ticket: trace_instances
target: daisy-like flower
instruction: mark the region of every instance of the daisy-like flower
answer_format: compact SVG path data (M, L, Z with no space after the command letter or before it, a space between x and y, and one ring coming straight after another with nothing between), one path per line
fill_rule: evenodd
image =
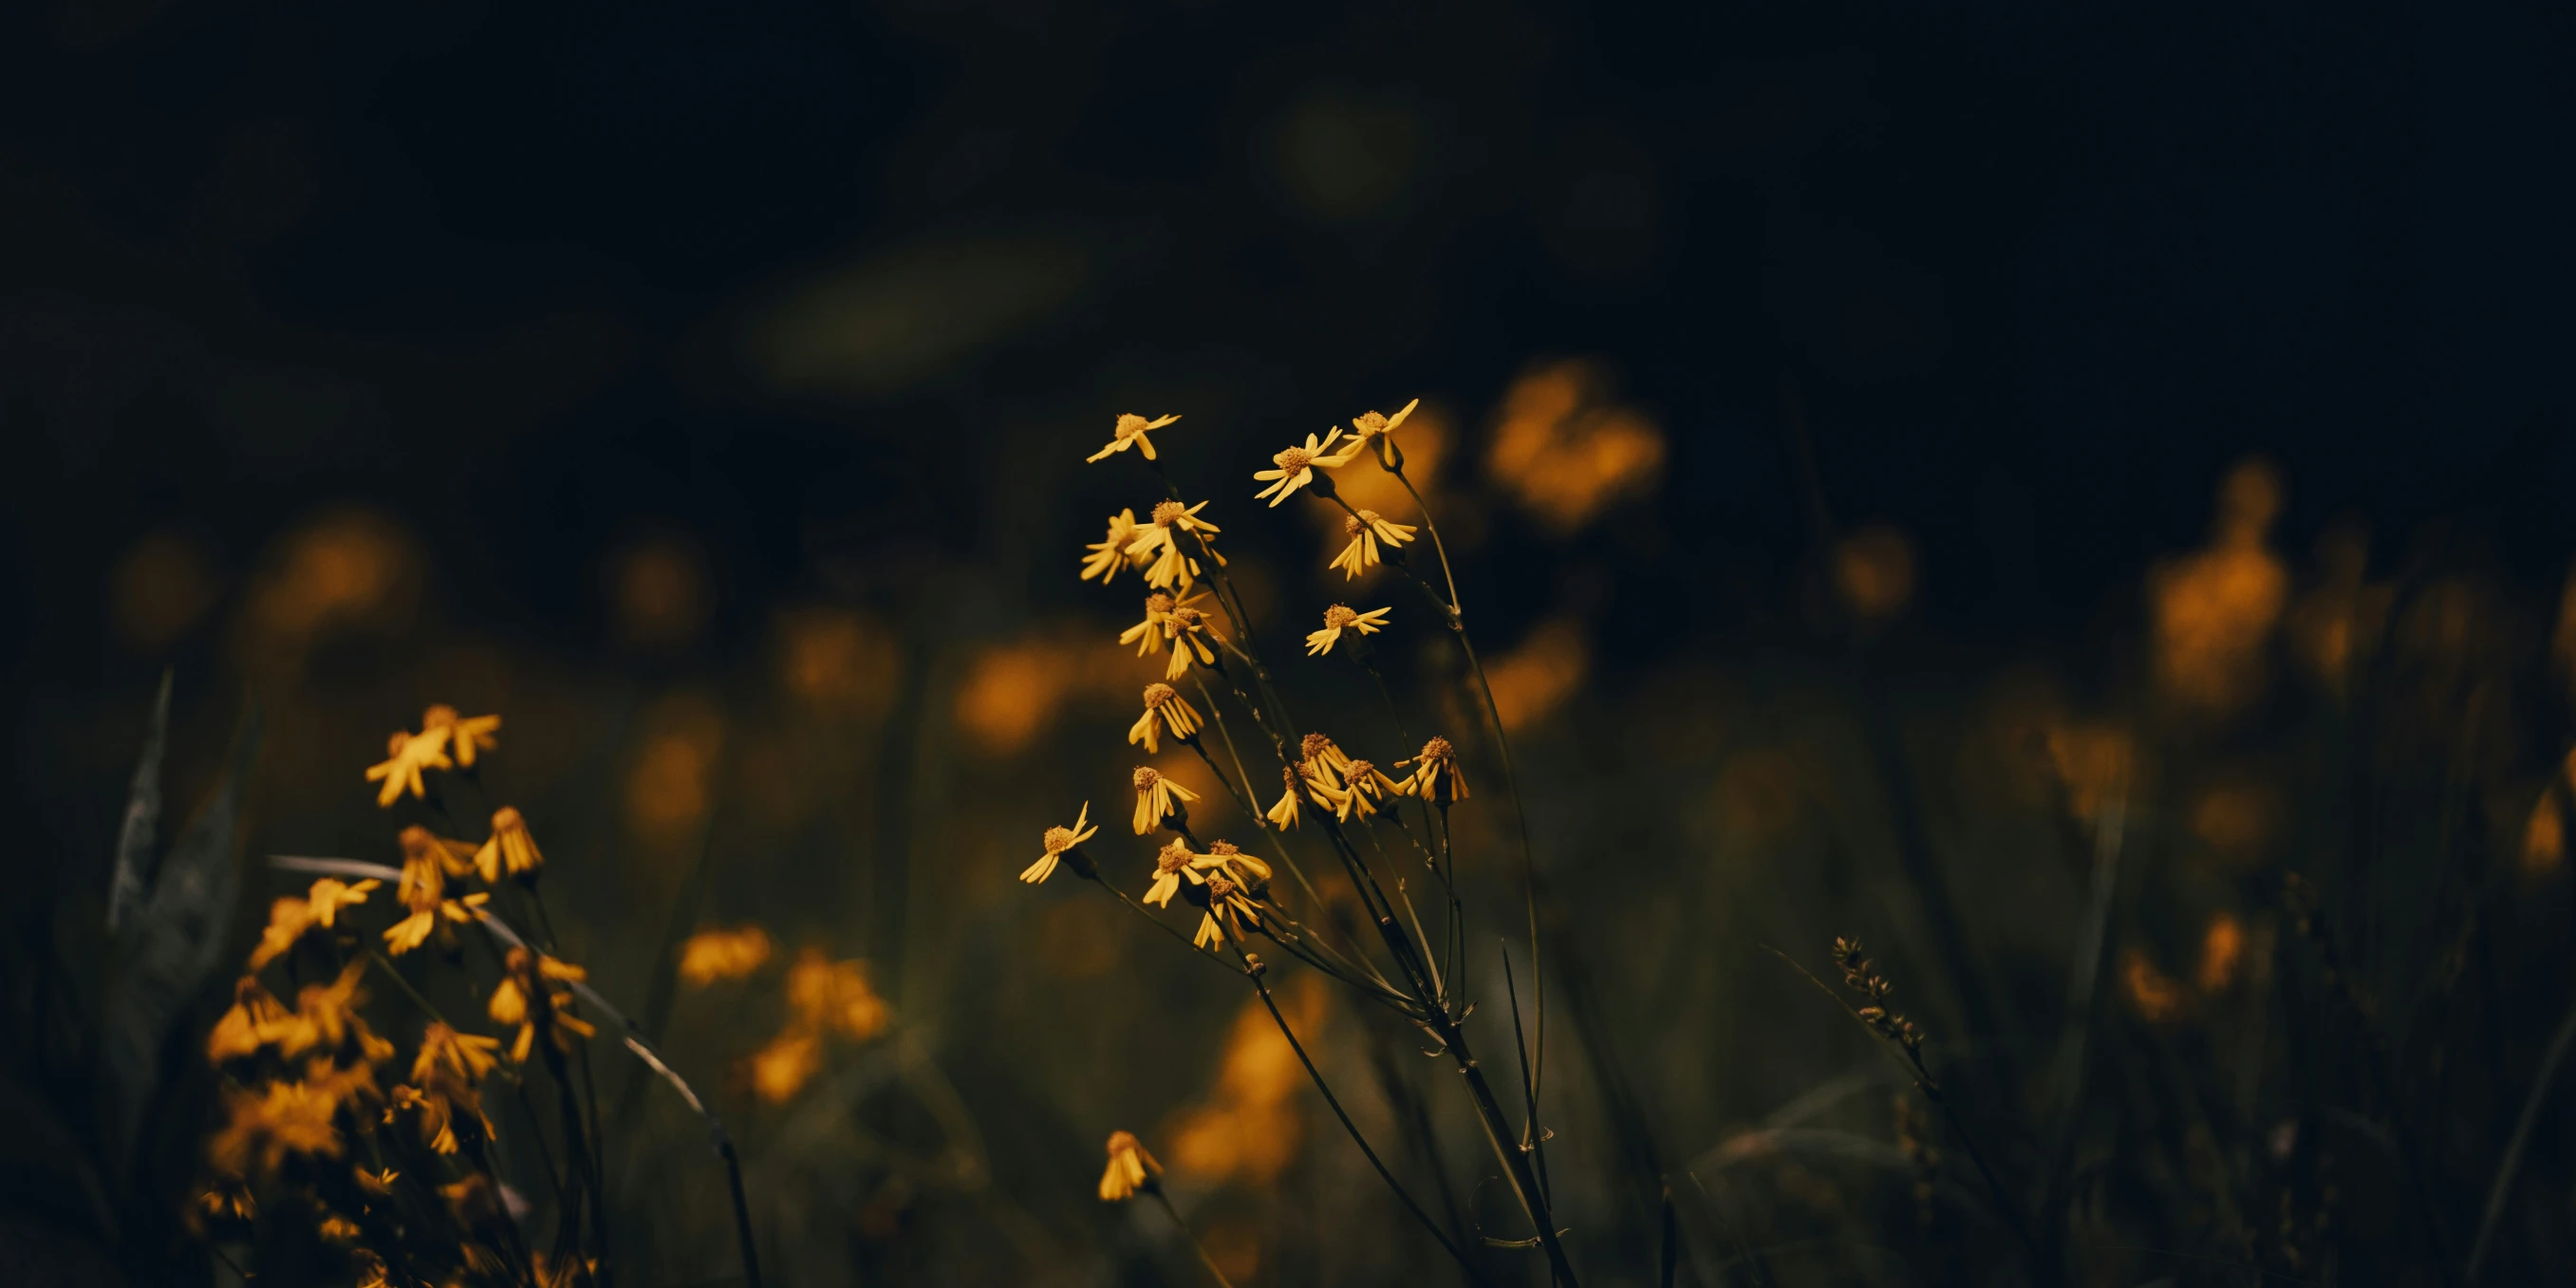
M1293 445L1272 457L1275 469L1255 472L1254 479L1270 484L1255 494L1257 499L1268 498L1273 509L1297 490L1315 483L1321 477L1318 470L1346 464L1360 445L1355 441L1338 454L1327 450L1342 437L1340 429L1336 427L1321 439L1310 433L1302 447Z
M1151 420L1135 414L1120 414L1116 420L1111 442L1087 458L1087 463L1095 463L1112 454L1125 451L1131 446L1139 447L1147 461L1156 459L1156 451L1148 435L1150 431L1162 428L1180 419L1179 414L1167 415Z
M1354 760L1326 735L1310 732L1300 741L1300 756L1321 773L1317 775L1326 785L1338 788L1344 784L1344 777Z
M512 876L533 874L542 867L542 856L520 812L514 807L505 806L492 815L490 837L474 852L473 863L485 883L498 884L504 869Z
M1345 629L1362 636L1375 633L1385 626L1391 607L1384 607L1357 613L1346 605L1332 605L1323 614L1323 628L1306 636L1309 656L1327 654L1341 638Z
M452 1079L468 1087L476 1085L498 1065L499 1038L458 1032L442 1022L432 1022L426 1029L410 1075L411 1082L427 1085L441 1078Z
M475 858L478 847L467 842L437 836L424 827L414 825L404 829L397 838L404 855L406 868L415 864L437 867L448 879L459 879L476 871Z
M572 1013L573 996L569 990L554 987L558 983L579 982L587 978L584 968L518 947L510 950L506 960L507 972L489 1000L486 1013L493 1022L505 1028L516 1027L518 1031L509 1052L513 1064L525 1063L538 1029L542 1023L559 1050L570 1051L573 1038L589 1038L596 1032L593 1026Z
M1161 651L1166 638L1163 627L1177 603L1172 595L1157 591L1147 597L1144 603L1144 618L1138 623L1123 630L1118 640L1122 644L1136 644L1138 657Z
M1344 518L1344 527L1350 543L1329 563L1331 568L1345 571L1347 580L1356 578L1367 568L1381 563L1380 542L1395 548L1412 541L1417 530L1415 526L1396 524L1383 518L1371 510L1362 509Z
M360 956L349 963L331 985L307 985L299 992L297 1015L302 1024L298 1042L282 1043L279 1051L290 1059L317 1045L333 1051L354 1034L362 1054L369 1062L392 1058L393 1045L373 1035L355 1009L365 998L357 985L368 964L368 959Z
M1232 842L1220 839L1210 843L1209 852L1198 861L1198 866L1218 868L1244 885L1258 889L1258 884L1269 881L1273 870L1265 861L1243 851Z
M1398 413L1390 417L1371 410L1354 419L1353 437L1356 442L1374 449L1383 467L1391 471L1401 470L1404 456L1393 440L1393 433L1418 406L1420 399L1410 400Z
M1198 713L1168 683L1153 683L1142 691L1143 713L1131 728L1127 740L1132 745L1141 741L1149 754L1158 754L1160 734L1167 729L1172 736L1185 742L1195 736L1203 722Z
M429 707L424 713L422 721L424 735L443 728L448 731L448 746L458 766L473 768L479 751L497 749L497 738L493 736L503 722L498 714L463 719L456 708L442 704Z
M1107 1165L1098 1188L1099 1197L1106 1202L1124 1201L1140 1191L1150 1192L1157 1188L1163 1169L1133 1134L1122 1130L1112 1134L1107 1141Z
M1176 838L1161 849L1157 856L1154 878L1142 902L1154 906L1166 906L1185 876L1194 885L1204 880L1195 869L1202 857L1190 853L1184 840Z
M315 881L309 891L307 911L312 923L327 929L333 927L339 909L363 904L370 893L381 886L381 880L371 878L350 884L328 876Z
M392 955L400 956L416 948L446 925L471 923L478 916L477 910L490 900L488 892L471 893L460 900L444 898L448 864L455 856L449 847L461 844L432 837L426 830L414 826L404 833L405 860L397 887L397 898L411 913L382 934Z
M1020 873L1019 880L1035 885L1049 878L1061 862L1071 866L1077 875L1087 879L1096 876L1096 868L1088 857L1079 852L1078 847L1098 832L1097 825L1087 825L1088 804L1087 800L1079 812L1076 823L1070 827L1049 827L1042 837L1043 852L1039 859Z
M428 769L452 769L455 765L446 752L449 730L443 727L414 734L397 730L388 741L388 760L366 769L366 781L382 783L378 797L379 806L388 808L407 791L415 798L425 797L424 771Z
M1081 580L1101 579L1105 587L1113 578L1116 572L1134 562L1126 553L1126 547L1134 541L1139 529L1132 508L1127 508L1108 518L1105 539L1098 543L1087 543L1081 574Z
M290 1039L298 1024L297 1017L261 986L255 976L244 975L236 983L236 1002L216 1023L208 1039L209 1062L219 1064L228 1060L253 1056L265 1046Z
M1216 664L1216 654L1209 641L1213 638L1207 613L1195 605L1202 600L1176 605L1163 623L1163 631L1171 646L1172 657L1166 668L1166 681L1180 679L1192 664L1211 666Z
M1133 832L1138 835L1144 835L1154 830L1165 817L1186 814L1178 803L1200 799L1195 792L1167 778L1151 767L1138 767L1131 776L1137 798L1133 819Z
M281 897L273 902L271 918L262 933L262 941L253 951L248 960L248 969L255 973L290 950L312 923L309 902L289 897Z
M1152 561L1143 574L1150 586L1160 589L1186 589L1194 583L1200 571L1197 563L1184 552L1180 533L1197 534L1201 543L1207 535L1219 533L1222 529L1195 516L1211 502L1203 501L1192 507L1173 500L1164 500L1152 509L1149 522L1139 526L1125 553L1137 562Z
M1406 792L1432 803L1442 805L1469 798L1470 794L1460 766L1456 749L1445 737L1435 736L1426 742L1417 757L1397 762L1397 767L1416 766L1407 783Z
M1222 874L1207 877L1202 892L1206 901L1201 922L1193 941L1194 948L1220 948L1227 942L1229 930L1237 939L1243 935L1243 923L1248 919L1258 922L1258 909L1249 901L1242 883Z
M1378 811L1378 806L1391 796L1402 794L1403 785L1381 772L1368 760L1358 759L1350 762L1345 774L1345 789L1341 794L1336 811L1337 818L1346 822L1354 813L1365 819Z
M1284 794L1265 814L1269 822L1277 829L1293 829L1299 822L1303 780L1300 767L1282 766Z

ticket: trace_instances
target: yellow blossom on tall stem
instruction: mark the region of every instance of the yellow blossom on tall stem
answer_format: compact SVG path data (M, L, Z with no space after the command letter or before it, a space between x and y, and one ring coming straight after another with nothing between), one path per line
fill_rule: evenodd
M261 943L254 948L248 960L248 968L255 973L290 950L312 924L311 907L308 901L282 896L273 902L270 920L262 933Z
M1166 500L1153 506L1148 524L1140 526L1126 551L1131 560L1153 560L1144 573L1148 584L1160 589L1186 589L1194 583L1199 573L1198 564L1185 552L1179 533L1189 532L1204 538L1222 531L1216 525L1195 517L1211 502L1203 501L1191 507L1174 500Z
M1079 812L1076 823L1070 827L1049 827L1042 837L1043 852L1039 858L1020 873L1019 880L1034 884L1045 881L1061 863L1071 866L1078 876L1088 879L1096 876L1096 869L1089 858L1080 853L1078 847L1097 833L1097 825L1087 825L1088 805L1087 800Z
M1299 489L1318 485L1322 478L1319 469L1337 467L1347 463L1358 446L1356 441L1339 454L1328 452L1331 445L1343 436L1336 426L1320 440L1313 434L1308 435L1302 447L1293 445L1272 457L1275 468L1256 472L1253 477L1258 481L1267 481L1269 485L1256 493L1256 499L1267 498L1273 509ZM1326 490L1325 486L1317 486L1319 492Z
M449 731L443 728L415 734L397 730L388 741L388 759L366 769L366 781L382 783L377 799L380 807L389 807L407 791L415 798L425 797L424 769L452 769L454 764L445 751Z
M1378 811L1378 806L1390 796L1402 793L1402 784L1377 770L1373 763L1363 758L1351 762L1344 774L1345 785L1336 810L1337 818L1346 822L1355 814L1365 819Z
M504 869L512 876L532 875L542 867L542 856L520 812L514 807L505 806L492 815L490 837L475 851L473 863L486 884L497 884Z
M432 1022L427 1027L410 1073L411 1082L426 1084L442 1077L455 1079L468 1086L476 1085L497 1066L500 1041L494 1037L462 1033L441 1022Z
M1400 471L1403 465L1403 457L1393 438L1393 433L1418 407L1420 399L1416 397L1391 417L1372 410L1354 419L1353 437L1356 442L1375 451L1383 468L1391 472Z
M693 987L702 988L720 981L746 979L770 958L774 948L769 934L758 924L746 924L736 929L713 927L697 931L681 946L678 976Z
M417 948L444 924L464 924L475 919L477 910L490 899L488 893L478 892L457 900L445 899L445 885L452 865L458 877L473 870L470 861L473 848L434 836L417 826L406 829L401 838L405 858L397 888L397 898L409 911L409 915L382 934L392 954L399 956Z
M1112 1134L1107 1141L1107 1164L1098 1188L1099 1197L1106 1202L1124 1201L1140 1191L1152 1192L1158 1185L1163 1168L1133 1134L1122 1130Z
M1397 524L1384 519L1372 510L1362 509L1344 517L1344 527L1350 543L1329 563L1331 568L1345 571L1347 580L1356 578L1367 568L1381 563L1380 542L1392 547L1398 547L1412 540L1417 530L1414 526Z
M295 1041L293 1035L301 1021L262 987L255 976L243 975L236 983L236 1002L216 1023L208 1038L209 1062L220 1064L228 1060L251 1057L268 1044Z
M1105 587L1122 568L1140 562L1128 556L1127 547L1135 540L1139 530L1132 508L1125 508L1108 519L1105 540L1087 544L1081 574L1081 580L1100 579Z
M497 749L497 739L494 735L503 722L498 714L463 719L454 707L441 704L429 707L424 713L422 721L424 735L442 729L448 732L448 748L459 766L471 769L475 764L479 751Z
M1176 413L1149 420L1136 414L1120 414L1116 420L1111 441L1099 451L1086 458L1087 463L1095 463L1112 454L1125 451L1131 446L1138 447L1147 460L1156 460L1156 451L1148 435L1150 431L1162 428L1181 419Z
M570 991L553 985L586 980L586 971L578 966L516 946L506 955L506 973L487 1002L487 1015L497 1025L518 1030L509 1052L512 1063L524 1063L531 1050L538 1026L543 1022L558 1049L570 1051L573 1038L587 1039L596 1032L593 1026L570 1011L574 999Z
M1220 950L1227 941L1229 931L1239 939L1246 919L1257 920L1258 911L1248 898L1243 884L1228 876L1220 874L1207 877L1200 892L1206 901L1201 922L1193 942L1195 947Z
M1166 668L1166 681L1181 679L1193 662L1205 666L1217 665L1216 654L1208 642L1214 635L1207 613L1191 604L1185 603L1175 607L1165 620L1163 630L1172 647L1172 657Z
M1405 791L1433 804L1444 805L1469 798L1470 794L1455 747L1445 737L1435 736L1426 741L1418 757L1397 762L1397 767L1416 765Z
M1187 802L1199 799L1196 793L1164 776L1152 767L1138 767L1131 777L1138 799L1133 818L1133 830L1138 836L1154 831L1164 818L1178 814L1185 818L1185 811L1175 802Z
M1176 738L1185 742L1194 737L1203 724L1200 715L1168 683L1153 683L1142 691L1143 713L1131 727L1127 740L1130 745L1142 742L1148 754L1159 754L1159 735L1166 729Z
M1198 856L1191 853L1183 839L1175 838L1158 852L1154 877L1141 902L1151 906L1167 906L1170 899L1179 889L1184 875L1194 884L1202 880L1193 869Z
M1309 657L1329 653L1346 630L1361 636L1376 633L1384 627L1392 608L1384 607L1357 613L1346 605L1333 605L1323 613L1323 629L1308 634L1306 640Z
M1264 860L1243 851L1231 841L1220 839L1210 843L1208 853L1196 862L1198 866L1216 868L1248 886L1256 882L1268 882L1274 871Z
M1142 657L1161 650L1166 640L1165 623L1176 606L1173 595L1157 591L1144 600L1144 619L1125 629L1118 638L1121 644L1137 644L1137 656Z
M370 893L382 885L379 879L370 878L351 884L329 877L324 877L313 883L309 890L307 911L312 923L327 929L334 927L338 910L363 904Z
M1313 768L1320 771L1315 777L1328 786L1340 787L1354 760L1327 736L1318 732L1305 735L1300 744L1300 755Z

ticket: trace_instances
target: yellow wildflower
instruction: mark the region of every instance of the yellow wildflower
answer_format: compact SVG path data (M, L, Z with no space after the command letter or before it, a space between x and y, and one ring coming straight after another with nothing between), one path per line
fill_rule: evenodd
M693 987L705 987L716 982L747 978L771 957L774 946L768 933L757 924L745 924L737 929L709 928L696 932L682 946L678 975Z
M1168 906L1169 899L1179 890L1184 874L1194 884L1202 880L1193 869L1199 857L1189 851L1184 840L1175 838L1158 852L1154 878L1142 900L1145 905Z
M1108 518L1105 539L1098 543L1088 543L1081 573L1082 581L1098 577L1106 586L1121 568L1140 562L1131 558L1125 550L1135 539L1139 530L1132 508L1126 508Z
M501 725L501 717L496 714L462 719L454 707L442 704L429 707L424 713L422 720L424 734L440 729L448 730L449 748L459 766L470 769L475 765L478 751L497 749L497 740L493 735Z
M1445 737L1435 736L1426 742L1417 757L1397 762L1398 769L1410 764L1417 766L1403 790L1407 793L1441 806L1470 797L1455 747Z
M1353 441L1363 447L1373 447L1383 467L1390 471L1401 470L1404 456L1393 440L1393 434L1420 404L1417 398L1410 401L1397 413L1390 417L1372 410L1353 420Z
M325 876L312 884L308 898L308 914L312 923L328 929L333 927L339 909L363 904L370 893L381 886L381 880L371 878L350 884Z
M1197 534L1199 543L1204 545L1206 536L1222 532L1218 527L1195 516L1211 502L1203 501L1191 507L1173 499L1157 503L1150 513L1150 522L1139 527L1136 535L1126 548L1127 556L1139 562L1152 559L1144 574L1148 584L1160 589L1187 588L1195 582L1200 567L1185 552L1178 534L1185 532ZM1215 554L1211 544L1208 553Z
M382 782L378 798L379 807L390 807L406 790L417 799L425 796L423 771L427 769L451 769L455 766L445 749L449 731L443 728L415 734L397 730L389 739L387 760L367 769L365 776L368 782Z
M1152 420L1133 414L1122 414L1117 417L1111 442L1099 451L1086 458L1087 463L1095 463L1112 454L1125 451L1132 445L1138 447L1147 460L1157 460L1155 449L1148 435L1150 431L1162 428L1181 419L1178 415L1165 415Z
M1329 563L1331 568L1346 571L1346 580L1358 577L1366 568L1376 566L1381 562L1379 542L1398 547L1412 540L1417 530L1415 526L1397 524L1384 519L1372 510L1362 509L1344 517L1344 528L1350 543Z
M1142 657L1161 650L1166 638L1164 626L1177 604L1172 595L1157 591L1144 600L1145 618L1122 632L1118 640L1122 644L1137 644L1137 656Z
M300 1081L277 1080L257 1089L225 1088L226 1124L207 1142L208 1161L216 1171L233 1176L273 1173L289 1153L338 1158L342 1148L341 1136L333 1121L339 1100L332 1087L314 1087Z
M344 1245L353 1244L362 1234L355 1222L337 1214L332 1214L322 1219L318 1227L318 1234L324 1241Z
M1178 803L1200 799L1195 792L1167 778L1151 767L1140 767L1133 772L1132 782L1138 797L1133 819L1134 834L1144 835L1154 830L1166 816L1180 815L1186 819L1186 812Z
M1344 776L1354 761L1327 736L1320 733L1310 733L1301 740L1300 755L1318 772L1313 776L1326 785L1338 788L1344 783Z
M1060 862L1070 864L1079 876L1090 878L1096 875L1096 869L1087 857L1080 854L1077 847L1097 833L1098 826L1087 826L1088 801L1079 812L1076 823L1069 828L1049 827L1042 837L1043 852L1040 858L1022 872L1018 879L1029 884L1041 883L1050 877Z
M406 856L397 888L398 898L411 914L382 934L393 955L402 955L418 947L446 923L463 924L475 920L479 908L489 900L489 893L477 892L457 901L443 898L448 865L458 859L457 848L471 852L469 847L431 836L424 828L412 827L403 832L402 841Z
M1247 897L1243 884L1223 874L1206 877L1202 890L1206 903L1200 925L1193 941L1195 948L1221 948L1228 940L1229 931L1237 939L1243 934L1243 920L1250 918L1257 921L1258 911Z
M389 1268L380 1255L365 1249L357 1249L351 1255L358 1272L353 1288L390 1288Z
M309 901L282 896L273 902L271 918L262 933L262 941L253 951L248 960L248 968L254 973L292 949L295 943L312 923Z
M1282 797L1264 815L1276 829L1293 829L1300 820L1301 788L1304 776L1299 766L1282 766L1284 789Z
M1158 1186L1163 1168L1132 1133L1122 1130L1112 1134L1107 1141L1107 1164L1098 1188L1099 1198L1109 1202L1123 1201L1141 1190L1150 1192Z
M447 879L461 878L475 871L476 846L468 842L435 836L426 828L415 825L405 828L398 836L398 843L403 852L407 873L416 863L425 869L433 866Z
M295 1039L300 1020L261 986L255 976L245 974L236 983L236 1003L219 1019L208 1038L208 1057L214 1063L252 1056L265 1046Z
M349 963L331 985L306 985L299 993L296 1015L300 1023L294 1033L280 1043L281 1054L292 1058L312 1046L335 1048L352 1033L358 1037L363 1054L370 1060L389 1058L393 1053L391 1045L374 1036L353 1009L365 999L356 986L369 961L360 956Z
M790 1030L780 1034L749 1059L749 1072L752 1089L762 1100L775 1104L792 1099L821 1067L821 1049L819 1037L809 1032Z
M427 1026L410 1074L412 1082L428 1084L440 1078L452 1079L470 1088L497 1066L500 1039L481 1035L460 1033L444 1023L434 1022Z
M1346 822L1354 813L1363 818L1373 815L1387 798L1403 793L1403 785L1375 768L1373 762L1363 759L1355 759L1350 762L1344 773L1344 789L1339 795L1336 812L1338 818Z
M1293 445L1272 457L1275 469L1255 472L1255 481L1267 481L1269 485L1255 494L1257 499L1268 498L1273 509L1295 491L1314 483L1320 476L1317 470L1345 465L1360 445L1356 440L1339 455L1325 450L1341 438L1341 430L1336 427L1320 440L1310 433L1302 447Z
M1160 733L1166 729L1176 738L1186 742L1195 736L1203 724L1200 715L1167 682L1147 685L1142 694L1143 713L1130 729L1127 740L1131 746L1141 741L1149 754L1158 754Z
M494 1134L490 1122L481 1115L478 1098L471 1088L443 1079L427 1090L399 1084L390 1091L382 1119L390 1124L401 1110L418 1113L421 1139L437 1154L455 1154L461 1145L454 1126L461 1120L479 1124L486 1140Z
M354 1178L361 1188L369 1193L381 1196L389 1196L394 1182L399 1178L400 1173L392 1169L373 1171L363 1167L357 1167L352 1169Z
M1332 605L1323 614L1323 629L1307 634L1307 653L1312 656L1328 653L1340 639L1345 629L1363 636L1375 633L1384 627L1391 608L1380 608L1357 613L1345 605Z
M1216 665L1216 655L1208 642L1213 636L1207 615L1193 603L1182 603L1174 607L1163 623L1163 630L1172 647L1172 657L1166 669L1166 681L1180 679L1192 663L1211 666Z
M1249 886L1256 882L1266 882L1271 878L1273 870L1265 861L1243 851L1231 841L1220 839L1210 843L1208 854L1198 861L1198 866L1219 868L1237 880Z
M505 960L507 971L487 1003L487 1014L495 1024L519 1029L510 1051L512 1063L524 1063L531 1050L537 1030L542 1022L559 1050L570 1051L573 1039L593 1037L595 1028L570 1011L574 1001L571 991L553 987L557 982L578 982L587 978L584 968L518 946L510 950Z
M492 815L490 837L474 852L473 863L486 884L497 884L504 869L513 876L535 873L542 865L542 856L520 812L514 807L505 806Z

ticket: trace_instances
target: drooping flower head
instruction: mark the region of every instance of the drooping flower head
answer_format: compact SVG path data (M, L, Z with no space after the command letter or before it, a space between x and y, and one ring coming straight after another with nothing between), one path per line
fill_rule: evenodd
M1180 419L1180 415L1166 415L1149 421L1145 417L1128 413L1117 416L1111 441L1099 451L1086 458L1088 463L1095 463L1114 453L1122 452L1133 446L1138 447L1147 460L1156 460L1156 451L1148 435L1150 431L1162 428Z
M1163 622L1163 631L1172 648L1172 657L1166 669L1166 680L1179 680L1192 664L1215 666L1218 659L1210 641L1213 636L1208 615L1197 604L1205 601L1203 595L1197 600L1176 605Z
M1078 847L1098 832L1097 826L1087 826L1088 804L1086 800L1073 827L1049 827L1042 836L1042 856L1020 874L1019 880L1032 884L1043 882L1053 873L1060 862L1071 866L1077 875L1089 879L1096 876L1096 869L1089 858L1079 852Z
M1172 595L1157 590L1144 600L1144 619L1125 629L1118 638L1121 644L1136 644L1138 657L1161 651L1167 636L1162 627L1177 603Z
M1200 857L1190 852L1184 839L1176 838L1158 852L1153 880L1141 902L1154 906L1166 906L1185 876L1194 884L1202 879L1194 869Z
M377 797L380 807L389 807L407 791L415 798L425 797L424 771L429 769L450 770L455 765L446 752L449 730L442 727L415 734L397 730L388 740L388 759L365 770L366 781L383 783Z
M1159 737L1166 731L1185 742L1195 736L1202 725L1201 717L1170 684L1157 682L1142 690L1143 713L1131 728L1127 740L1132 745L1142 742L1148 754L1159 754Z
M1203 501L1191 507L1174 500L1165 500L1152 508L1149 522L1138 527L1135 537L1126 548L1127 557L1140 562L1152 560L1144 574L1148 584L1160 589L1189 589L1200 573L1199 565L1184 551L1181 533L1195 534L1194 544L1203 545L1222 567L1223 559L1206 540L1222 529L1196 516L1211 502Z
M1138 798L1132 823L1135 834L1144 835L1155 829L1166 816L1181 815L1186 820L1185 812L1178 803L1199 800L1196 793L1164 776L1153 768L1140 766L1133 772L1132 781Z
M1416 397L1390 418L1373 410L1362 414L1353 421L1355 442L1374 449L1383 467L1391 471L1401 471L1403 464L1403 454L1393 439L1393 433L1419 405L1420 400Z
M1105 587L1122 568L1138 562L1128 555L1126 549L1135 539L1139 529L1132 508L1127 508L1108 518L1105 539L1099 543L1087 543L1081 574L1081 580L1100 579Z
M428 736L442 730L446 731L448 748L459 766L470 769L474 766L480 751L497 749L496 733L502 722L498 714L469 718L462 718L456 708L439 703L426 709L422 718L423 735Z
M1470 797L1455 747L1445 737L1435 736L1427 741L1417 757L1397 762L1399 769L1409 764L1415 766L1406 791L1434 804L1444 805Z
M1124 1201L1140 1191L1151 1191L1157 1187L1163 1168L1132 1134L1123 1130L1111 1134L1107 1144L1107 1165L1098 1188L1099 1198L1108 1202Z
M1274 469L1255 472L1254 478L1269 484L1255 494L1257 499L1267 498L1273 508L1302 487L1316 486L1321 493L1330 486L1322 481L1320 470L1345 465L1360 445L1355 440L1339 453L1328 451L1342 436L1340 429L1336 427L1321 439L1309 433L1302 447L1293 445L1273 455Z
M542 867L542 856L520 812L514 807L505 806L492 815L490 838L475 852L475 865L486 884L497 884L504 870L512 876L531 876Z
M1332 605L1323 614L1323 628L1306 636L1309 656L1327 654L1347 631L1363 636L1376 633L1383 628L1391 608L1383 607L1358 613L1345 605Z
M1371 510L1362 509L1344 517L1344 530L1350 541L1331 562L1329 567L1345 571L1346 580L1354 579L1369 567L1377 566L1381 561L1380 542L1395 548L1413 540L1417 527L1392 523Z

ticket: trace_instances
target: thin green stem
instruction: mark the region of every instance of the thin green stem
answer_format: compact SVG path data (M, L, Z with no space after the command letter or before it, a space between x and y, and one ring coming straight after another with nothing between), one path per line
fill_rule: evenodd
M1231 1283L1181 1217L1159 1183L1153 1183L1146 1189L1159 1203L1190 1245L1200 1262L1221 1288L1232 1288Z

